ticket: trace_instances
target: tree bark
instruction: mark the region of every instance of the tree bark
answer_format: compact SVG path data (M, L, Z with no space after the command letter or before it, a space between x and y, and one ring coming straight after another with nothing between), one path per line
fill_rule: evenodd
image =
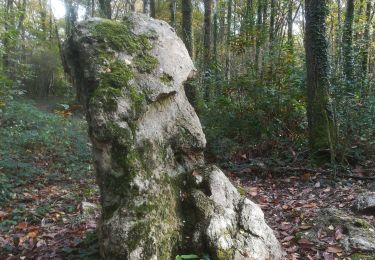
M192 27L192 1L190 0L182 0L182 39L191 58L193 58L193 48ZM197 104L198 96L196 86L189 81L187 81L184 86L187 97L189 101L195 109L198 112L198 108Z
M305 34L306 67L307 73L307 110L309 133L309 139L311 150L311 155L318 163L322 162L326 162L330 154L332 162L335 151L335 135L333 115L329 99L329 81L328 44L326 38L326 32L327 0L305 0L306 23Z
M190 55L190 57L193 57L193 50L192 29L192 4L191 0L182 0L182 39Z
M72 31L73 28L77 20L77 7L73 4L72 0L65 0L65 7L66 13L65 20L66 26L65 24L66 30L66 36L68 37L71 35Z
M293 52L293 0L289 0L288 5L287 22L287 45L290 52Z
M156 18L156 7L155 0L150 0L150 15L152 18Z
M174 28L176 28L176 15L177 1L175 0L170 0L170 12L171 16L170 18L171 22L171 26Z
M210 88L208 80L210 76L210 72L211 56L211 30L212 24L211 20L212 6L212 0L204 0L204 7L205 11L204 16L204 29L203 50L203 77L205 85L205 99L208 100L210 96Z
M341 4L341 0L337 0L337 25L336 41L335 42L336 50L335 69L335 74L338 76L340 76L342 71L341 67L342 59L342 20L341 15L342 9Z
M147 15L150 15L150 0L143 0L143 13Z
M104 18L111 19L112 15L111 2L111 0L99 0L100 12L101 16Z
M276 4L276 0L271 0L270 9L271 13L270 14L270 18L269 37L269 55L270 73L270 78L272 81L273 77L273 59L274 53L275 35L275 20Z
M230 49L232 24L232 10L233 0L229 0L228 2L227 15L227 30L226 47L226 51L225 70L225 77L228 82L230 79L230 60L231 58L230 53Z
M257 5L257 11L256 34L256 42L255 61L255 67L257 76L259 76L259 72L260 64L259 66L260 52L262 31L262 0L258 0Z
M14 23L14 19L12 19L13 4L13 0L7 0L6 3L5 9L4 30L5 32L2 37L4 51L2 59L3 65L3 69L7 72L8 76L11 76L10 70L10 56L11 48L9 32L12 26L14 26L13 21Z
M354 8L354 0L348 0L347 2L346 13L345 21L343 31L343 37L342 41L343 45L343 71L345 78L348 82L349 84L354 82L354 72L353 49L353 30Z
M371 0L368 0L366 7L366 22L364 30L363 39L363 48L361 54L361 97L362 99L367 96L367 87L365 86L367 77L368 69L369 48L370 46L370 33L371 13Z

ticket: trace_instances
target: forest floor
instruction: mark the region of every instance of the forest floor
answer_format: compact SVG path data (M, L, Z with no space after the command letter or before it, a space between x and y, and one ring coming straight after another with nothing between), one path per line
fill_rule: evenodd
M315 169L317 173L312 174L308 172L303 173L295 173L291 171L274 174L255 171L249 168L242 168L242 171L227 171L227 174L236 185L241 192L261 207L265 214L266 221L275 232L285 251L285 259L322 259L326 260L341 259L358 259L350 256L351 252L347 252L339 246L339 241L341 233L339 226L327 227L332 230L331 234L326 235L319 238L321 243L318 245L302 237L307 233L317 224L319 215L318 213L320 209L335 208L342 210L349 215L354 215L351 210L353 202L357 195L368 191L370 187L374 184L372 180L368 181L343 178L338 177L334 178L330 175L320 173L319 169ZM375 227L375 218L372 216L360 216L366 219Z
M0 124L0 139L4 141L0 145L0 259L98 259L98 250L97 237L95 232L100 209L91 205L98 205L99 195L90 161L89 145L83 120L78 118L65 118L60 115L39 110L32 104L18 102L11 104ZM350 259L344 250L338 246L335 236L322 238L322 243L317 245L305 239L301 239L301 233L308 232L316 223L316 209L335 207L349 212L356 194L367 191L374 182L349 178L332 178L332 174L327 174L325 170L303 171L296 172L291 169L275 173L262 169L261 171L242 163L235 163L225 171L241 193L260 205L264 212L267 222L275 232L285 251L285 259ZM367 217L368 221L375 225L375 218Z

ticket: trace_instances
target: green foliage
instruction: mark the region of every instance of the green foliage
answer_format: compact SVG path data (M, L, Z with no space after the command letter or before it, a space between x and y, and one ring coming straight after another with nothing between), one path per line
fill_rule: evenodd
M43 177L46 167L52 172L57 172L68 174L77 179L90 168L90 153L88 145L88 140L86 132L86 125L82 119L74 118L65 118L55 114L39 111L30 101L24 100L14 100L9 102L0 114L0 137L1 141L0 146L0 201L5 201L15 195L11 192L15 186L27 183Z
M26 91L29 96L37 98L46 98L50 96L57 96L61 97L70 96L72 91L71 86L66 80L62 66L59 51L57 45L44 44L34 49L30 55L30 57L26 63L20 65L19 69L20 69L18 76L22 82Z
M226 157L233 155L238 150L251 144L258 143L267 140L280 140L288 139L294 142L302 143L306 137L305 104L304 91L305 93L303 69L302 65L290 64L290 57L286 56L284 62L278 66L275 70L277 81L272 79L260 80L253 79L251 75L244 75L233 80L227 84L221 81L217 81L214 87L217 94L204 104L201 104L198 110L203 112L201 116L208 142L209 152L216 156L218 155Z

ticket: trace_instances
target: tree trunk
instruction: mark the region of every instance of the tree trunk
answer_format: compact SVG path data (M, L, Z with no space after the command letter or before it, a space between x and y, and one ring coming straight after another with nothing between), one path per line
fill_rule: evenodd
M182 39L191 58L193 58L193 48L192 27L192 4L191 0L182 0ZM198 96L196 86L189 81L187 81L184 86L187 97L189 101L196 110L198 110L197 102L198 98Z
M95 15L95 0L91 0L91 17L94 17Z
M73 4L72 0L65 0L65 6L66 14L65 18L66 28L66 35L68 38L71 34L75 24L77 20L77 7Z
M354 79L354 72L353 49L353 30L354 8L354 0L348 0L347 3L345 22L344 24L343 33L342 43L343 47L343 71L345 78L348 82L349 84L353 83Z
M371 0L368 0L366 7L366 22L363 37L363 45L361 55L361 98L363 98L367 96L367 87L365 86L367 77L368 69L368 60L370 44L370 33L371 13Z
M230 52L231 35L232 17L232 7L233 1L231 0L228 1L227 16L227 29L226 48L226 52L225 71L225 77L228 82L230 79L230 57L231 59Z
M176 12L177 4L177 0L171 0L170 5L170 12L171 16L170 18L171 22L171 26L174 28L176 28Z
M287 22L287 42L288 50L291 52L293 52L293 0L289 0L288 5Z
M256 42L255 61L255 67L257 76L259 76L259 72L260 64L259 66L260 52L262 31L261 32L262 26L262 0L258 0L257 5L257 16L256 29L257 27L256 34Z
M191 0L182 0L182 39L189 53L190 57L193 57L193 50L192 29L192 4Z
M275 35L275 20L276 4L276 0L271 0L270 8L271 10L270 18L269 37L269 55L270 73L270 80L274 79L273 78L273 59L274 53Z
M10 57L11 48L10 37L9 32L14 25L13 22L15 21L11 18L13 17L12 13L13 9L13 0L7 0L6 2L4 20L4 31L5 31L2 36L3 46L4 50L3 57L3 67L4 71L6 71L9 77L11 76L11 72Z
M111 0L99 0L100 12L101 16L104 18L111 19L112 15L111 2Z
M204 29L203 50L203 76L205 87L205 99L209 101L210 93L209 79L210 75L211 55L211 27L212 23L211 22L212 4L212 0L204 0L204 7L205 11L204 16Z
M147 15L150 15L150 0L143 0L143 13Z
M46 2L43 0L39 0L39 11L41 22L41 27L43 34L41 41L42 39L42 41L47 39L47 15Z
M360 19L363 14L364 0L360 0L358 4L358 9L356 15L355 13L355 18L354 23L356 28L358 28L355 33L354 36L354 42L357 42L360 38L360 36L363 31L361 29L363 24Z
M312 157L319 163L327 160L331 154L331 161L334 155L335 143L335 136L333 115L329 100L329 96L328 92L329 86L329 82L328 77L329 73L328 54L328 44L326 38L326 24L327 8L326 4L327 0L305 0L306 23L305 42L306 60L307 82L307 110L309 133L309 139Z
M150 0L150 15L152 18L156 18L156 7L155 0Z
M20 49L21 50L20 57L20 62L24 64L26 51L25 39L26 33L24 24L26 12L26 8L27 2L26 0L23 0L20 9L20 15L18 25L18 29L20 33L21 38Z
M337 21L338 25L337 26L336 40L335 42L336 50L335 69L336 70L335 72L336 76L340 76L341 75L342 51L342 22L341 15L342 9L341 4L341 0L337 0L337 8L338 6L337 14L338 12Z

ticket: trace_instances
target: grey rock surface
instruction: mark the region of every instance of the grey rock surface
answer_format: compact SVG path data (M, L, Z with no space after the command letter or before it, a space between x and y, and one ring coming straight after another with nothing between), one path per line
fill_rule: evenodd
M357 212L364 214L370 215L374 215L375 217L375 192L367 192L369 193L359 194L353 204L353 209Z
M66 45L65 56L77 89L79 99L86 109L89 132L93 146L93 157L101 196L102 216L99 225L100 252L103 259L162 259L174 259L177 254L209 254L212 259L281 259L281 248L272 231L265 223L263 213L257 205L240 195L221 170L214 166L205 166L203 154L206 142L199 119L185 96L183 84L194 72L195 68L183 43L168 24L139 14L131 14L122 22L95 18L79 23Z

